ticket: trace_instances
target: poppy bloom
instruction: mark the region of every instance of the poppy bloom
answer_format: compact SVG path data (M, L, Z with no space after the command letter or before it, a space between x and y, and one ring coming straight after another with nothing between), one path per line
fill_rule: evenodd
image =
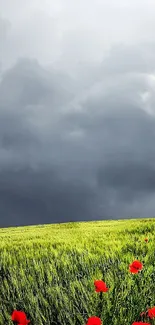
M24 312L20 311L14 310L11 316L12 321L19 323L18 325L26 325L31 322L29 321L31 320L27 320L26 314Z
M86 325L102 325L101 319L95 316L93 316L89 318L88 321Z
M145 242L147 243L148 242L148 238L145 238Z
M141 322L135 322L131 325L152 325L150 323L146 323L139 321Z
M96 280L94 281L95 291L98 292L106 292L110 289L108 287L107 289L106 283L101 280Z
M138 273L141 269L142 271L143 265L140 261L136 260L131 264L129 266L129 271L132 273Z
M155 307L152 307L154 308L148 309L148 317L152 319L155 318Z

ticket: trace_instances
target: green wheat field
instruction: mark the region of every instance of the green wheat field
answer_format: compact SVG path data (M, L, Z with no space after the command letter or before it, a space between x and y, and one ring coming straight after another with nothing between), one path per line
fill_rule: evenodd
M23 310L31 321L30 325L85 325L89 317L98 315L98 308L99 296L94 289L94 280L102 279L110 289L107 293L103 293L102 309L99 314L103 325L130 325L135 321L140 321L140 313L148 307L155 307L155 219L131 219L133 220L102 221L44 225L0 229L0 325L13 325L10 315L14 309ZM143 270L138 274L130 274L128 265L136 259L140 260L143 264ZM155 324L152 319L149 324ZM148 243L144 242L147 236Z

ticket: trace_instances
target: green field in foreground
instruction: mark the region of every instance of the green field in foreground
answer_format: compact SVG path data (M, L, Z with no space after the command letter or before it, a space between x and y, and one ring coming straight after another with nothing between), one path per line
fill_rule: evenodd
M107 284L109 291L103 294L102 308L100 316L104 325L129 325L136 321L140 321L139 314L147 308L155 306L155 219L137 219L135 220L101 221L22 227L0 229L0 325L10 325L14 323L9 319L13 309L23 310L31 321L30 325L48 325L52 324L63 325L84 325L92 315L98 316L99 295L94 291L94 279L103 279ZM136 259L140 260L144 266L142 271L138 274L130 274L128 267ZM147 237L149 240L148 244L143 240ZM150 325L155 323L149 321Z

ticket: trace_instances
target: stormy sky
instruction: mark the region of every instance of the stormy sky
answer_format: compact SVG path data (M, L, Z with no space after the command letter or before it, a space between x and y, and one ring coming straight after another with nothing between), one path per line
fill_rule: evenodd
M0 21L0 227L73 221L111 219L136 217L155 217L155 33L155 0L26 0L1 0Z

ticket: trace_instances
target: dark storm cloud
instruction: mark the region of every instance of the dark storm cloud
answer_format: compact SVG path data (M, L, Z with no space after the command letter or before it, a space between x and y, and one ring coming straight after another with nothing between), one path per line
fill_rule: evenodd
M82 182L80 184L67 182L61 180L54 168L49 170L41 170L37 171L29 168L25 168L17 171L13 170L4 170L0 174L1 179L0 190L0 210L3 215L5 214L5 218L1 220L1 226L12 225L37 224L40 223L61 222L64 220L70 221L81 220L92 218L94 210L92 203L95 194L92 189Z
M154 98L154 80L150 73L150 66L140 73L137 61L133 64L134 69L124 71L120 69L120 74L111 71L111 63L106 63L106 74L103 74L104 60L101 64L101 74L99 79L99 69L90 69L88 74L93 75L91 82L87 76L83 79L83 69L76 80L55 70L44 68L35 60L21 59L14 66L4 73L0 85L0 210L1 218L0 222L2 226L8 225L46 223L74 220L89 220L99 218L137 216L147 212L146 207L151 207L147 210L153 214L154 208L152 197L155 191L154 163L155 159L155 150L153 145L155 138L155 116L147 113L153 108ZM109 53L109 60L115 60L115 53ZM146 47L142 48L144 57ZM117 57L121 56L122 47L120 53ZM129 51L134 53L134 49ZM83 83L80 87L81 79Z
M48 73L34 61L24 60L20 60L15 67L5 73L1 82L0 93L1 97L0 118L0 150L1 154L0 163L1 170L0 175L0 212L6 217L1 219L1 226L9 225L57 222L64 220L81 220L85 218L91 218L95 211L93 207L93 202L95 195L94 189L85 181L79 180L75 174L70 175L71 179L64 178L63 174L66 169L70 170L68 163L76 150L72 151L73 145L70 146L63 142L63 134L66 130L62 128L63 122L60 115L62 102L65 104L66 98L72 100L72 95L69 90L67 91L60 87L60 74L59 77L59 86L54 83L52 73ZM67 157L67 162L66 167L64 161Z
M110 164L103 169L99 170L98 175L98 179L99 185L105 187L110 186L108 187L114 188L121 192L123 196L127 194L126 200L130 200L132 194L132 198L136 197L136 192L140 192L144 194L149 192L151 193L155 191L155 170L154 166L150 166L145 163L139 161L139 162L134 161L134 162L130 161L126 162L119 162L121 163L116 162L110 165Z

